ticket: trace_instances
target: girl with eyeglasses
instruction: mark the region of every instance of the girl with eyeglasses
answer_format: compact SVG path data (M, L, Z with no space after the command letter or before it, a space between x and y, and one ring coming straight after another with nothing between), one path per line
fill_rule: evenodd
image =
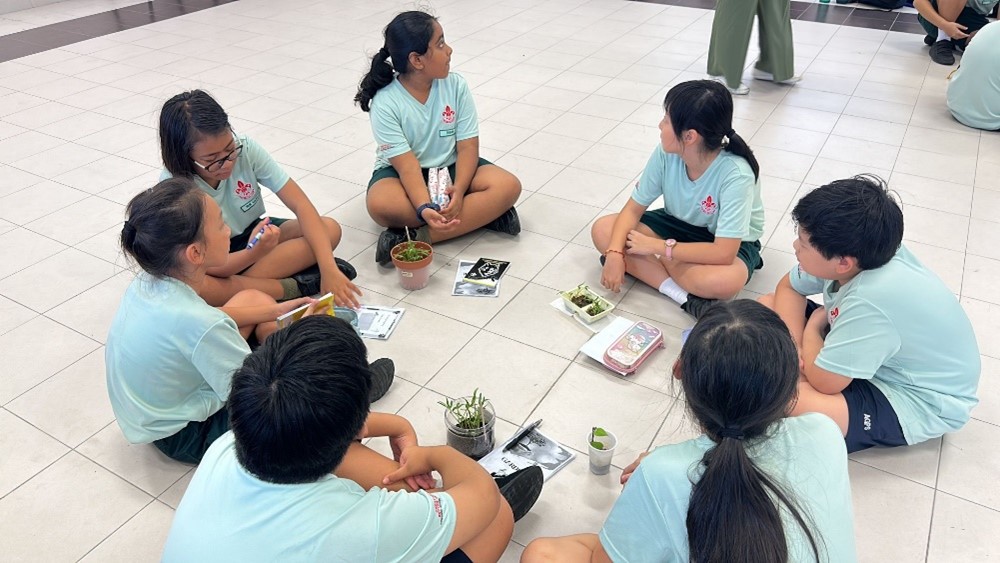
M351 282L357 273L349 263L333 256L333 250L340 241L342 232L339 224L330 217L321 217L303 190L262 147L249 137L235 133L223 108L206 91L194 90L173 96L162 106L159 125L160 148L165 170L161 178L188 177L220 206L226 223L232 231L229 260L223 265L211 268L199 294L210 304L218 307L243 289L257 289L280 301L318 293L333 292L337 306L358 307L361 290ZM295 219L261 218L265 213L262 186L274 192L282 203L296 215Z

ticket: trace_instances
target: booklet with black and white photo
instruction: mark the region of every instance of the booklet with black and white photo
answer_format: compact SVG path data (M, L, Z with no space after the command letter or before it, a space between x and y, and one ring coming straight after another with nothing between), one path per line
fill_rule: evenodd
M499 476L506 475L533 465L539 466L542 470L545 481L572 461L577 454L553 439L545 435L536 428L524 436L508 450L504 451L507 446L521 433L520 428L517 433L484 457L478 461L486 470Z
M452 295L457 296L490 297L497 297L500 289L500 281L491 286L478 284L469 282L465 278L468 273L475 263L472 261L460 260L455 279Z
M502 260L487 258L479 258L472 266L465 275L464 280L471 283L492 287L497 285L500 279L509 267L510 262Z

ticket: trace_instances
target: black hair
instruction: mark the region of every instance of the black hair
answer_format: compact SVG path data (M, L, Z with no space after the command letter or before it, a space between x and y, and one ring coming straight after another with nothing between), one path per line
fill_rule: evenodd
M202 224L204 219L205 195L189 178L176 177L161 181L153 187L134 196L125 209L127 217L120 236L120 245L124 253L149 274L161 278L175 273L179 262L179 254L188 245L203 240Z
M218 102L203 90L193 90L173 96L162 105L159 121L159 132L161 155L164 166L172 175L191 177L196 174L192 153L195 143L207 136L221 135L231 128L227 114Z
M702 476L694 483L686 520L691 562L743 561L759 563L788 561L788 548L779 506L783 505L804 532L818 561L820 557L816 537L810 530L809 520L783 489L757 466L747 453L747 445L766 439L769 429L786 415L796 395L799 372L797 352L787 327L773 311L753 300L738 300L731 302L721 302L710 308L694 327L679 355L681 380L689 410L706 434L716 445L707 451L701 460Z
M341 462L349 446L362 428L368 415L371 375L366 358L366 348L350 324L340 318L314 314L270 335L259 348L247 357L233 376L228 403L230 426L235 436L237 458L243 467L258 478L272 483L289 484L314 482L335 469Z
M901 245L904 228L903 212L889 192L886 183L876 175L864 174L845 179L837 180L813 190L800 199L792 209L792 218L808 235L810 244L827 259L850 256L857 259L858 267L864 270L879 268L891 260Z
M680 138L685 130L693 130L699 133L703 139L705 150L712 151L723 148L746 160L754 173L755 179L759 179L759 165L752 151L743 138L733 130L733 101L729 90L722 84L713 80L693 80L680 83L670 89L664 98L664 108L670 118L675 136ZM728 137L729 142L723 147L723 137Z
M360 104L361 109L367 113L370 109L370 104L378 90L390 84L394 78L394 73L405 74L409 71L409 53L426 54L433 35L436 18L422 11L408 11L398 14L383 30L384 44L372 59L370 71L361 79L354 101ZM387 61L391 57L392 65Z

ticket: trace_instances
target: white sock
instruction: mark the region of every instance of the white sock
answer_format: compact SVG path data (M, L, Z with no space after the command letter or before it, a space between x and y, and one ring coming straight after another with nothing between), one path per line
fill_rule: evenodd
M659 286L658 291L675 301L680 305L683 305L688 299L688 292L681 288L672 278L668 278Z
M950 40L951 38L943 30L939 29L938 32L937 41L946 40Z

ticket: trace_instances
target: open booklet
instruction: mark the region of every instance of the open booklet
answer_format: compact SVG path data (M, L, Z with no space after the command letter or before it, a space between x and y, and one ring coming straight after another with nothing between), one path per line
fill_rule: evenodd
M543 434L536 428L522 438L509 451L503 449L518 435L520 431L484 457L478 461L488 472L501 476L509 474L532 465L538 465L542 470L545 481L572 461L576 453L549 437Z

